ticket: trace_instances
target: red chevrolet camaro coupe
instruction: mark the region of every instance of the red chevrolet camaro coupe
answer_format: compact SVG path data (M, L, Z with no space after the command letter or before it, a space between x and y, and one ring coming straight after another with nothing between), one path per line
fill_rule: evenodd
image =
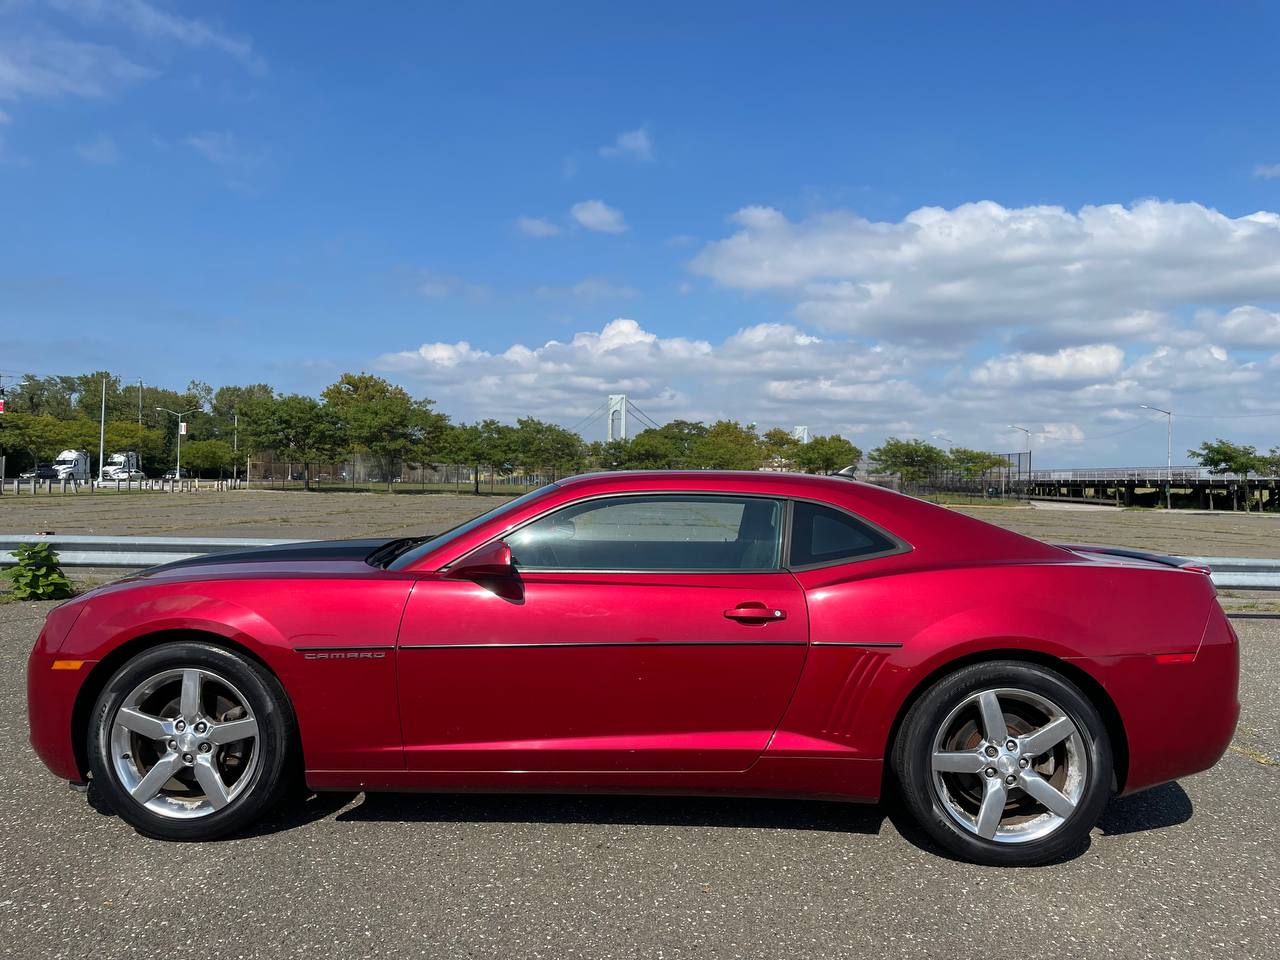
M582 476L546 486L434 538L303 543L177 562L98 588L51 611L29 660L31 742L53 773L76 784L91 781L118 814L146 835L182 840L215 838L257 819L300 775L312 790L569 791L797 796L875 802L892 780L924 829L942 846L967 860L1028 865L1062 856L1081 845L1109 798L1209 768L1226 749L1237 718L1238 643L1205 571L1135 551L1049 545L894 492L845 479L767 473L653 472Z

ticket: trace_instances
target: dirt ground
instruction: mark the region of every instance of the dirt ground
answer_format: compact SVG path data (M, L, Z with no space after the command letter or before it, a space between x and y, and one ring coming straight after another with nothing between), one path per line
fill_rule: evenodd
M505 497L438 494L304 493L288 491L236 491L228 492L11 496L0 497L0 532L13 534L51 531L61 534L82 534L300 539L437 533L504 502ZM1112 544L1188 556L1280 557L1280 516L1221 512L1211 513L1122 510L1049 504L1031 507L962 506L955 509L1021 533L1049 541Z
M1219 512L1172 512L1150 510L1078 507L1073 509L1053 504L1028 507L956 507L960 511L1026 535L1051 542L1113 545L1145 549L1177 556L1218 556L1280 558L1280 515L1270 514Z

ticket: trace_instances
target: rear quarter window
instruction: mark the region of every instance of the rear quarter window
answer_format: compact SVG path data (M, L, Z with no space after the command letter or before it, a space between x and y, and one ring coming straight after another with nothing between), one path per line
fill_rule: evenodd
M791 543L789 565L795 567L855 560L863 557L894 552L900 548L897 542L864 522L844 512L816 503L798 501L793 504Z

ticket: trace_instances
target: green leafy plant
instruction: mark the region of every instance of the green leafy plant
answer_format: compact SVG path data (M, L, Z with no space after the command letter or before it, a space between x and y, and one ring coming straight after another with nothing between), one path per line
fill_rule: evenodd
M3 574L12 584L12 596L20 600L50 600L71 597L74 592L72 585L60 568L58 555L48 543L23 543L13 551L14 565L5 570Z

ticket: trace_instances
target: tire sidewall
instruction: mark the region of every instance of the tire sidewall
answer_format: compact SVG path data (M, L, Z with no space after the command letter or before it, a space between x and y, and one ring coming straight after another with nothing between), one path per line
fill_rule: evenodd
M967 666L938 681L916 702L906 718L896 746L894 760L903 795L920 825L942 846L963 859L991 865L1012 866L1038 866L1061 858L1082 847L1110 798L1112 790L1113 758L1109 735L1100 714L1080 689L1060 674L1039 665L1012 661L997 661ZM939 726L955 706L972 693L995 687L1022 689L1043 696L1063 709L1081 732L1088 766L1086 787L1072 816L1046 837L1017 844L1000 843L978 837L957 824L943 806L934 785L930 759Z
M293 731L292 712L282 689L275 677L254 662L220 647L196 641L160 645L141 653L122 665L104 686L91 713L87 734L88 756L94 784L113 811L145 835L168 840L207 840L234 832L263 814L279 797L287 769L288 754ZM246 699L258 723L258 758L249 784L228 806L203 816L187 820L165 817L150 810L132 798L120 782L110 760L111 728L124 698L142 681L164 671L186 667L201 667L227 678Z

